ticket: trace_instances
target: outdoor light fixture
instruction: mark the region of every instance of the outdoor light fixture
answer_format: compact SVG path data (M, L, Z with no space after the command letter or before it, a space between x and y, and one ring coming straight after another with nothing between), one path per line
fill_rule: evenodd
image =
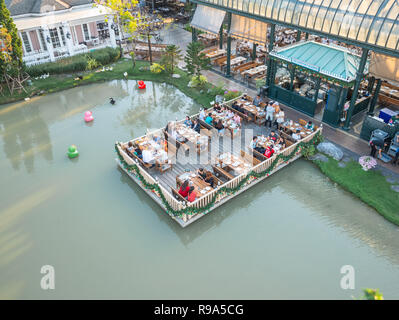
M117 27L115 23L112 23L111 27L115 32L117 29Z
M46 39L47 43L49 43L50 45L51 41L51 40L49 36L47 36Z
M71 35L70 32L67 32L66 37L69 39L71 39Z

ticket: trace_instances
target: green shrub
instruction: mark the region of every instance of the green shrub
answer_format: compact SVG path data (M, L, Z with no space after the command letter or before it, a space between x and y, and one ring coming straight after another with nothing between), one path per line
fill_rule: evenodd
M88 53L79 54L74 56L69 57L60 59L55 62L50 62L31 66L26 68L26 71L30 76L35 77L39 76L43 74L54 74L73 73L83 71L87 69L88 63L88 59L93 59L101 65L106 65L113 62L117 61L119 59L120 55L119 49L107 47L102 49L94 50Z
M237 90L231 90L229 91L225 91L224 93L224 97L226 101L228 101L236 98L242 95L242 92L241 92Z
M86 69L88 70L92 70L96 68L100 65L98 61L95 59L89 56L85 57L87 58L87 64Z
M192 77L190 82L191 86L195 88L200 87L200 88L204 87L207 82L207 78L205 76L201 75L198 77L199 76L194 76Z
M150 67L150 71L153 73L157 73L156 74L160 73L165 70L165 67L157 63L153 63Z

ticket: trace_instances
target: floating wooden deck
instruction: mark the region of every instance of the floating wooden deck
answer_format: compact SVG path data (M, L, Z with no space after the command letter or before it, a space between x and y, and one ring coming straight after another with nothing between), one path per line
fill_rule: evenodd
M172 189L176 189L176 177L185 172L190 171L195 171L201 167L209 171L213 172L212 163L215 156L219 154L227 151L240 158L242 150L252 156L251 150L248 147L253 135L248 135L248 130L252 130L254 135L269 135L270 131L269 127L262 125L258 125L252 122L247 123L242 123L242 129L240 134L233 138L229 138L222 143L222 139L215 132L209 139L209 149L199 154L196 152L189 152L188 156L178 152L176 155L176 163L172 165L172 169L162 173L154 168L150 169L144 168L142 164L130 157L119 144L118 148L120 156L124 159L124 164L119 158L115 159L120 168L134 181L177 222L183 227L187 226L231 199L250 188L297 159L301 156L301 151L297 148L298 144L302 142L306 143L312 140L317 134L321 133L322 127L318 129L298 142L287 147L269 159L262 160L259 164L252 165L249 171L240 175L235 176L229 180L219 176L221 184L207 194L203 195L199 194L200 197L192 203L181 200L172 193ZM249 179L240 189L233 194L222 194L218 192L222 187L231 188L236 188L244 178L245 180L250 172L262 173L267 170L276 161L279 154L286 156L292 155L295 149L298 149L295 153L292 158L287 161L279 159L278 162L268 174L262 177ZM173 210L183 212L182 214L176 215L168 211L159 194L145 187L134 170L128 170L125 165L135 166L147 183L154 185L158 185L164 197L164 199ZM188 214L184 213L187 208L191 207L200 210L213 201L215 200L212 206L200 213ZM154 132L158 135L163 135L163 129ZM225 103L231 105L232 101ZM199 115L195 115L191 118L195 118ZM136 141L138 138L131 141Z

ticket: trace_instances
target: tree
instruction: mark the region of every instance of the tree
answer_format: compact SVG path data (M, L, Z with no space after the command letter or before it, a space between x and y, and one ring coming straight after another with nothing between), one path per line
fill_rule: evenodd
M161 63L166 66L166 70L172 74L174 73L174 70L180 60L183 58L181 54L181 50L175 45L170 45L166 47L166 49L165 53L162 57Z
M0 64L0 69L2 77L6 72L14 73L15 72L19 73L19 71L23 66L23 62L22 43L20 38L19 38L17 29L10 15L10 13L5 4L5 0L0 0L0 25L2 32L2 37L0 40L0 48L2 48L2 55L5 60L6 53L8 57L8 64Z
M199 42L191 42L188 46L184 60L186 64L186 69L189 74L194 75L199 79L201 75L201 70L210 70L210 59L206 57L205 53L201 52L204 48L204 45Z
M138 0L95 0L94 3L95 6L104 6L112 10L112 15L116 16L116 21L118 26L121 33L121 37L119 45L120 47L121 55L122 57L122 49L121 42L125 37L125 33L131 37L136 31L140 20L140 13L136 9L138 4Z
M152 48L151 39L157 31L161 30L165 26L166 22L161 16L150 13L148 9L140 8L139 14L140 18L138 19L138 23L136 31L133 36L135 39L139 38L146 39L148 43L150 64L152 65L153 61L152 56Z

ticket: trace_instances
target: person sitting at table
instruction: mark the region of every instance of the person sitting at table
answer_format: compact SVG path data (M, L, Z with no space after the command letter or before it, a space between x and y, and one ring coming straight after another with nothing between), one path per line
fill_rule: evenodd
M237 114L239 113L234 113L234 115L233 119L235 123L239 126L241 125L241 117Z
M215 103L214 106L214 110L218 112L222 111L221 110L221 105L220 107L219 103Z
M185 119L184 123L187 127L191 128L193 127L193 123L188 115L187 117L186 115L186 121Z
M219 119L215 126L216 130L217 129L220 136L224 135L224 130L225 132L224 126L221 119Z
M232 112L229 108L229 110L227 110L227 114L226 115L227 119L232 119L234 116L233 110Z
M253 138L250 144L250 148L253 149L255 149L257 146L257 140L258 140L257 136L253 136Z
M197 174L198 174L200 178L204 180L206 177L206 173L204 169L204 167L203 169L202 167L198 169Z
M185 180L181 186L178 192L183 198L186 198L188 195L189 189L190 191L189 180Z
M201 127L199 122L198 119L195 119L194 121L193 130L197 132L198 133L200 133Z
M242 94L244 95L240 98L245 101L249 101L249 96L248 98L247 94Z
M297 141L301 139L302 138L300 134L301 130L302 129L297 128L299 129L296 129L296 131L292 133L292 138Z
M193 186L192 185L189 189L187 199L190 202L194 202L197 196L197 194L195 190L195 187Z
M200 111L199 115L199 119L202 121L205 121L206 115L206 114L203 108L201 108Z
M213 189L214 187L215 182L211 172L209 171L207 171L206 174L204 181L210 184L210 185Z
M271 130L271 131L268 138L269 138L269 140L273 141L273 143L277 142L278 138L278 137L274 131L275 130Z
M273 145L268 146L265 150L264 155L267 158L273 157L272 156L274 153L275 152L273 148Z
M155 166L155 160L150 150L147 149L149 148L144 148L144 150L142 152L142 159L145 164L151 164L151 168Z
M262 101L262 99L259 94L254 98L253 102L253 106L254 104L256 107L260 107L259 106Z
M205 121L207 124L212 126L213 124L213 118L211 113L208 113L208 115L205 120Z
M309 122L305 125L305 129L307 129L313 131L314 131L314 126L312 122L313 121L307 121Z
M129 141L128 144L127 151L129 151L131 153L135 152L134 151L134 147L132 141Z
M279 147L282 149L284 149L286 145L285 139L284 138L280 136L277 141L277 144L281 146Z
M236 102L235 100L231 106L233 109L238 110L236 109L238 106L239 105L237 99Z
M154 142L160 144L161 140L161 138L159 136L155 135L154 134L153 140Z

